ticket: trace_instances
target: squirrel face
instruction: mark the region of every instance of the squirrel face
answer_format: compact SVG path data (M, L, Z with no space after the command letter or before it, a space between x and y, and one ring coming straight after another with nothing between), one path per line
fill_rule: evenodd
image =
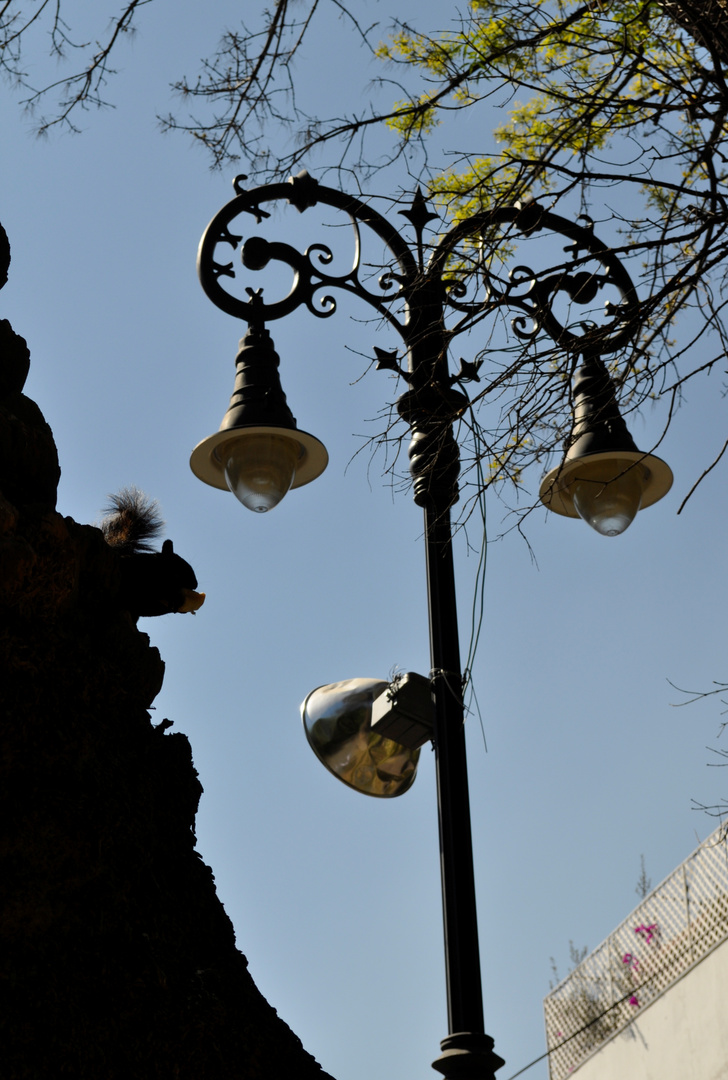
M191 565L174 552L172 540L164 540L161 552L131 554L123 557L121 561L122 582L121 599L123 604L134 616L155 616L176 612L185 613L190 612L195 613L204 604L205 594L195 592L198 582Z

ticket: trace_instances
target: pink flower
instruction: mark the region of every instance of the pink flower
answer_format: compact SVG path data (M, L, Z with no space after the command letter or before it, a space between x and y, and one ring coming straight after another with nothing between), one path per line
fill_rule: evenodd
M629 1003L634 1006L639 1007L639 1001L636 995L632 995L629 1000Z

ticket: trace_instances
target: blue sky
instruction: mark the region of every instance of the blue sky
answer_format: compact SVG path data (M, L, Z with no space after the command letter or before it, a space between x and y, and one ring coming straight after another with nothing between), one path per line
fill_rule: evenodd
M231 196L234 167L216 174L182 136L160 136L154 117L170 108L168 84L214 47L221 26L236 24L237 4L179 6L157 0L143 10L139 33L116 62L121 71L108 90L116 108L86 115L82 135L35 140L5 87L0 215L14 248L10 280L0 296L0 312L28 341L33 355L27 393L37 401L56 434L63 472L58 509L82 522L98 521L108 493L132 482L160 500L175 549L193 564L208 600L199 615L140 621L168 665L153 719L170 718L189 738L205 792L198 817L198 843L261 990L336 1080L425 1077L446 1032L434 775L427 749L413 790L397 801L366 800L332 779L315 760L300 729L298 704L316 685L358 676L385 678L394 666L426 673L429 668L421 514L406 494L391 492L381 458L356 453L395 389L384 372L364 373L374 329L346 311L326 322L297 316L272 326L287 397L300 426L325 442L331 458L326 474L263 517L245 512L231 495L202 486L188 469L190 450L218 427L232 388L236 347L244 328L209 303L195 278L195 250L206 223ZM641 854L655 886L715 825L692 802L714 803L728 793L723 771L710 768L721 719L718 700L678 709L682 697L669 683L700 690L725 677L725 469L714 470L678 518L681 499L725 441L721 372L694 386L659 452L676 472L673 492L612 541L575 522L536 512L527 532L537 562L515 532L488 547L484 623L473 671L480 711L467 722L487 1030L505 1059L504 1080L544 1051L541 999L548 990L552 955L565 974L569 941L594 948L635 905ZM313 105L336 96L359 101L375 69L354 51L354 39L334 24L326 30L326 47L301 57L297 74ZM482 531L474 521L456 543L463 655L467 652L477 561ZM630 421L639 445L651 446L664 418L659 406ZM373 193L394 194L408 179L395 170L368 184ZM488 497L488 534L501 532L503 507ZM363 21L388 20L388 8L361 0ZM433 25L438 4L416 8ZM544 1062L527 1073L534 1080L547 1076Z

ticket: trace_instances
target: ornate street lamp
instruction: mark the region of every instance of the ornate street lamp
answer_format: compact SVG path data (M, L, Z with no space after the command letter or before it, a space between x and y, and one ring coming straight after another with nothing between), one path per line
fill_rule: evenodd
M468 397L454 386L477 378L477 365L463 362L457 375L450 374L447 350L453 338L496 311L513 310L512 331L525 342L545 332L559 348L583 360L574 377L575 420L563 463L543 478L541 502L559 514L583 518L605 536L623 532L638 511L665 495L673 478L665 462L636 448L619 414L614 386L601 357L625 349L637 330L635 289L622 263L594 234L592 226L573 223L533 203L479 213L454 225L428 249L423 231L435 216L418 190L410 208L400 211L415 232L412 247L382 215L358 198L321 185L304 172L291 180L245 190L242 176L233 181L236 195L213 219L199 244L198 269L204 291L218 307L248 324L238 355L235 389L220 430L194 448L190 467L202 481L233 493L250 509L267 512L290 490L314 479L327 467L327 452L316 438L298 429L281 388L277 355L265 325L304 306L316 317L329 317L336 309L335 290L364 300L399 334L407 353L406 370L395 353L375 348L377 367L396 372L409 386L396 405L411 431L409 454L415 501L424 511L431 656L430 679L408 674L402 683L354 680L313 691L302 707L308 741L328 768L348 784L371 795L398 795L413 782L419 745L433 739L437 779L449 1033L433 1066L449 1080L489 1080L503 1063L484 1027L464 727L463 684L459 650L450 511L458 496L459 451L452 427L468 408ZM339 275L328 270L335 258L329 246L317 242L302 253L290 244L249 234L247 227L271 217L265 204L287 202L301 212L320 204L347 214L355 234L352 267ZM456 253L469 245L483 248L538 234L566 237L568 257L540 273L518 265L504 283L481 254L477 262L475 296L466 289ZM268 302L261 289L242 288L230 254L241 246L242 267L253 274L282 263L293 276L285 296ZM558 318L559 302L588 305L607 287L618 295L601 324ZM376 285L363 281L362 225L384 243L388 256Z

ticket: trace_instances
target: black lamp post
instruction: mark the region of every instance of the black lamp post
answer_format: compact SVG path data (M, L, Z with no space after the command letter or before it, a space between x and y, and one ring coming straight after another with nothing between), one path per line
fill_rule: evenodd
M433 215L419 191L410 207L400 212L415 230L412 248L381 214L359 199L323 186L304 173L288 181L245 190L242 176L234 181L236 197L215 216L199 244L198 269L204 290L218 307L249 325L238 354L235 390L220 430L195 447L190 466L203 482L233 492L250 510L267 511L291 489L311 481L327 467L327 452L316 438L298 430L280 385L277 356L265 325L303 306L320 318L332 314L337 304L328 290L339 290L365 300L401 337L407 352L407 370L399 366L396 353L376 349L377 367L396 371L409 387L396 404L412 435L409 452L415 502L424 509L434 729L415 738L415 747L432 735L436 759L449 1033L433 1066L449 1080L490 1080L502 1064L484 1027L464 726L463 685L459 648L450 513L458 497L459 453L452 426L469 407L466 395L454 386L477 377L477 366L463 362L457 375L450 374L447 351L452 338L488 314L508 307L516 311L512 329L526 341L544 331L557 345L584 360L575 377L576 420L564 462L544 479L540 494L545 505L560 514L583 517L606 536L623 532L638 510L665 495L673 476L661 459L637 450L618 412L614 386L600 357L626 347L636 331L636 299L632 282L619 260L595 237L590 224L576 225L534 203L480 213L451 227L427 253L422 233ZM352 269L338 276L328 271L334 255L324 244L315 244L302 253L289 244L230 231L235 218L259 225L271 215L262 207L279 200L303 211L322 203L346 213L354 227L355 247ZM518 266L504 286L480 259L478 296L469 300L453 262L458 245L493 236L496 230L529 236L547 231L568 238L569 261L540 274ZM234 264L218 257L218 248L236 251L242 241L242 266L253 273L277 262L289 267L294 281L284 298L266 303L261 291L246 287L243 298L223 286L237 284ZM590 304L605 285L620 293L618 305L609 305L604 324L562 325L553 309L560 293L578 304ZM373 231L391 253L375 288L362 281L361 226ZM449 314L455 315L455 326L445 325Z

